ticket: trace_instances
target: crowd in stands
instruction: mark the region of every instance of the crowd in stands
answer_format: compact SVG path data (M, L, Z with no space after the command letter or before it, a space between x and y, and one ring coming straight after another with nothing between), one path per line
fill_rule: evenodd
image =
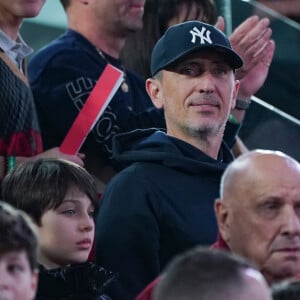
M264 85L275 50L269 18L252 16L239 25L228 38L224 33L225 23L223 17L218 17L215 0L60 0L69 21L66 32L35 53L27 68L26 57L33 51L21 37L20 28L24 19L37 16L46 0L0 0L0 158L0 300L188 300L205 299L248 300L295 299L299 296L300 256L300 163L285 153L266 149L248 150L238 136L250 99ZM123 82L76 154L63 153L59 147L108 63L123 71Z

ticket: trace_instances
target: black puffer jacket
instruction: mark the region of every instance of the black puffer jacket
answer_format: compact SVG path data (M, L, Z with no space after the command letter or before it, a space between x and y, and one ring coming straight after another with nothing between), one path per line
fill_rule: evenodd
M91 262L85 262L87 263L75 264L60 268L48 270L41 265L39 269L39 282L36 300L109 300L110 298L104 294L105 289L117 278L117 274L107 271L103 268Z

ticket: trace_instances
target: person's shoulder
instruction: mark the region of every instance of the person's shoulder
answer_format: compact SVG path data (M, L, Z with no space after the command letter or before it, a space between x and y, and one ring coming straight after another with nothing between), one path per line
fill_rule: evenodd
M68 37L68 32L67 32L45 45L35 53L30 61L29 66L34 64L38 61L43 60L41 61L46 61L50 59L54 56L59 53L64 53L61 51L74 51L74 47L73 46L74 43L71 38Z
M66 32L50 42L40 49L34 56L34 57L38 55L44 54L59 53L62 51L71 51L75 52L77 51L81 51L88 47L89 48L93 48L91 44L85 37L80 34L76 32L71 30L67 30Z
M43 47L34 54L28 65L28 69L29 77L31 78L35 76L45 69L46 69L50 66L65 66L69 65L72 66L76 61L76 65L81 63L86 65L86 59L90 56L97 57L96 55L97 53L92 45L82 36L80 34L70 30L52 41L48 44Z
M155 177L158 171L159 166L156 164L150 164L146 162L135 162L130 165L126 167L118 173L112 177L105 188L102 198L108 198L115 197L117 198L125 196L129 194L144 194L151 191L153 188L153 180L155 181L158 176ZM126 193L123 192L126 191Z
M141 181L143 179L146 174L147 170L147 163L141 162L133 162L127 166L124 166L122 170L112 177L112 178L109 182L108 186L113 186L122 184L128 184L132 181L135 185L137 181Z
M145 84L145 79L143 78L138 74L129 70L126 70L126 74L128 77L133 79L134 80L142 83Z

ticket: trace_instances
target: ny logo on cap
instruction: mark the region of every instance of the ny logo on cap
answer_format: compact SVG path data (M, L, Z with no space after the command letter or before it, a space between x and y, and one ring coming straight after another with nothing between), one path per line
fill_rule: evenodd
M201 28L201 32L197 27L195 27L189 32L192 34L192 38L191 42L195 44L197 37L200 39L200 44L205 44L206 42L210 44L212 44L212 41L210 37L211 31L208 30L204 27Z

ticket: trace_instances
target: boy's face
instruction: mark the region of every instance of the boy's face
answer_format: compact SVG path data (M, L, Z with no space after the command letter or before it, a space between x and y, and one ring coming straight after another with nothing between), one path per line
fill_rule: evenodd
M10 251L0 256L0 300L33 300L35 295L37 286L38 276L37 272L31 270L27 255L25 251Z
M66 196L60 206L55 209L51 209L45 212L41 219L41 226L39 226L40 246L40 263L44 265L47 268L52 268L64 266L68 264L85 262L87 260L93 244L95 226L93 217L95 209L89 198L75 187L73 187L67 192Z

